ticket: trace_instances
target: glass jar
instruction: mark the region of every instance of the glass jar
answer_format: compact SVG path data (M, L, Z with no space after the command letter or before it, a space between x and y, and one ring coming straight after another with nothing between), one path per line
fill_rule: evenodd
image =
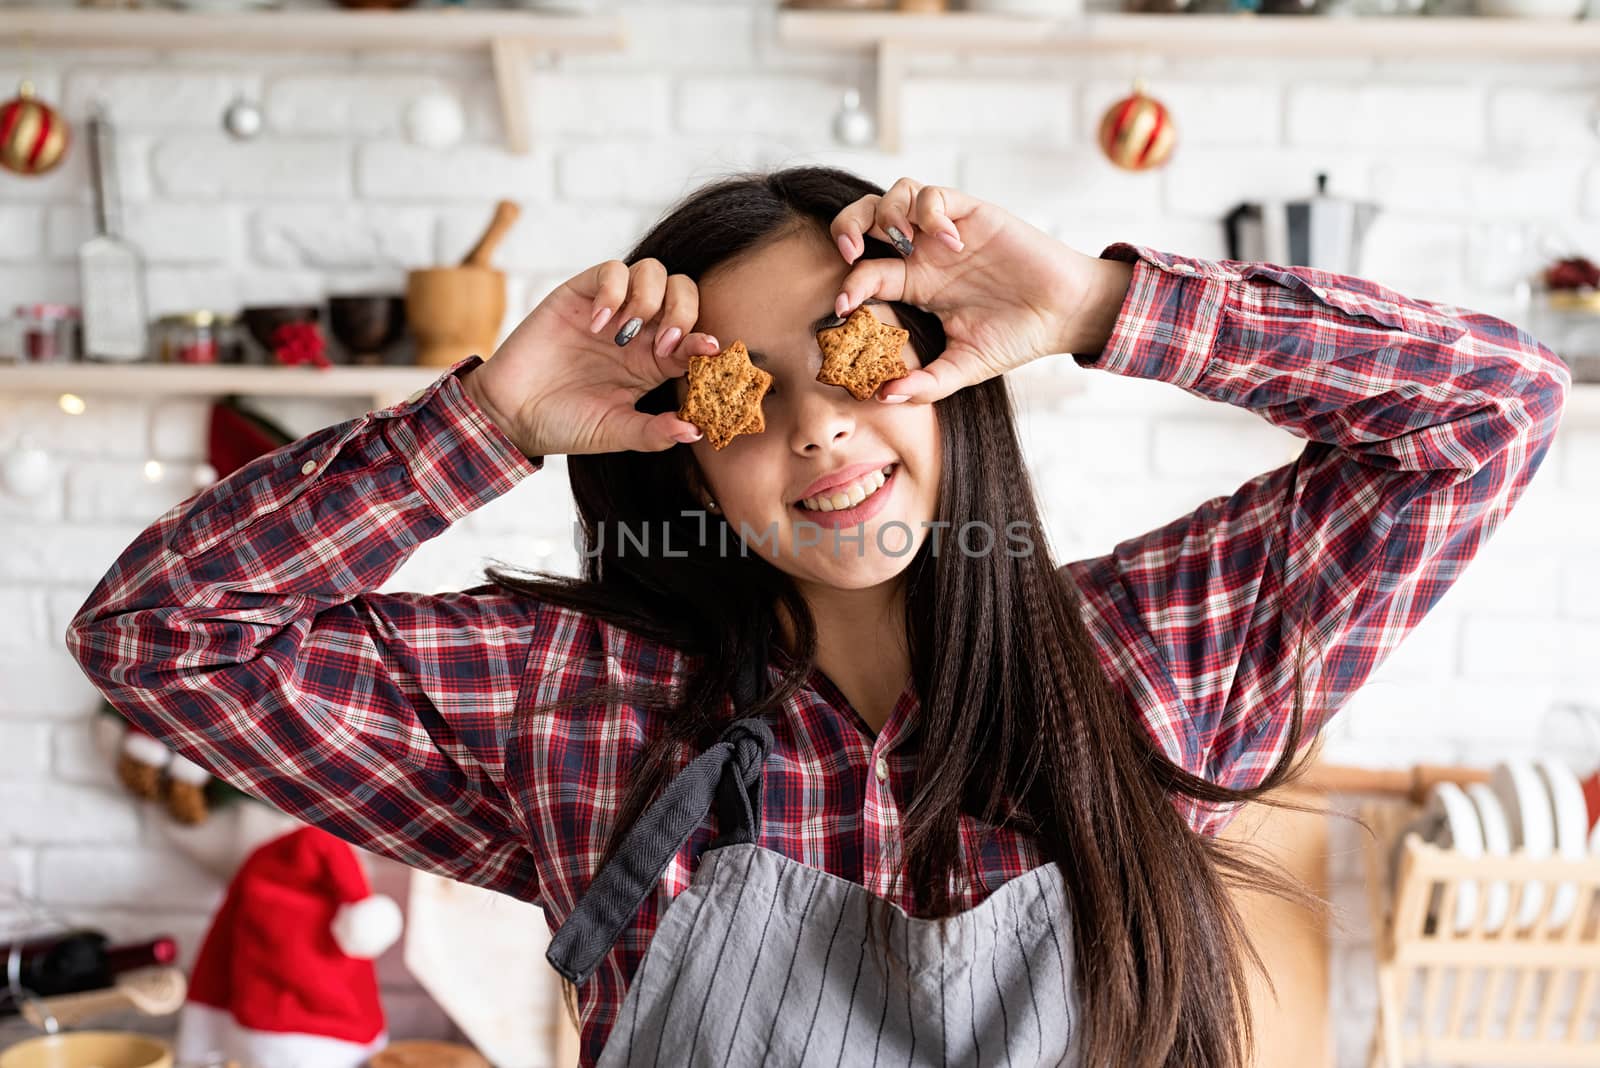
M1600 382L1600 289L1576 290L1536 290L1532 305L1528 332L1566 361L1572 370L1575 382Z
M213 364L220 362L221 323L216 313L206 310L198 310L164 316L158 322L159 356L162 363Z
M50 302L16 306L19 342L18 349L21 362L44 363L70 362L78 358L80 312L78 307Z

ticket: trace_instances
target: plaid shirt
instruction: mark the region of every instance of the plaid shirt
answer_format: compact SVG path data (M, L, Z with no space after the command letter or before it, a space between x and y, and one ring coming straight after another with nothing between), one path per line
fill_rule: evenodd
M588 884L642 738L658 733L645 712L622 704L531 718L530 705L601 682L681 681L685 657L599 621L486 586L438 595L375 592L420 544L539 469L464 396L460 380L482 361L467 357L412 399L323 429L258 459L165 513L127 548L88 597L66 634L71 651L100 690L131 721L233 784L373 852L544 906L553 929ZM1101 254L1135 263L1131 288L1104 353L1077 362L1110 374L1166 381L1195 395L1245 408L1307 441L1299 457L1100 557L1068 563L1105 668L1161 749L1190 770L1231 787L1253 786L1279 754L1292 700L1290 612L1313 579L1315 727L1342 704L1450 586L1522 493L1553 441L1571 376L1559 358L1511 325L1489 316L1406 297L1369 281L1309 269L1189 258L1118 243ZM765 783L763 845L909 905L889 884L900 859L900 808L915 777L917 696L907 690L875 737L829 678L818 671L779 724ZM595 1058L664 908L686 885L712 828L694 834L582 994L584 1064ZM970 871L952 887L968 907L1043 860L1032 842L967 823L962 830ZM1190 826L1211 835L1234 813L1173 799Z

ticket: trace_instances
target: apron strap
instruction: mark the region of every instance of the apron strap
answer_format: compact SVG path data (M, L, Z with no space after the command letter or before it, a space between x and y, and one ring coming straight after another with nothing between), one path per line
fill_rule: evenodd
M669 864L693 832L702 825L715 800L723 832L708 847L754 841L760 825L760 797L763 768L774 741L770 726L757 716L733 720L716 742L681 770L629 830L620 847L587 888L572 912L553 935L545 956L558 973L576 985L586 981L632 919Z

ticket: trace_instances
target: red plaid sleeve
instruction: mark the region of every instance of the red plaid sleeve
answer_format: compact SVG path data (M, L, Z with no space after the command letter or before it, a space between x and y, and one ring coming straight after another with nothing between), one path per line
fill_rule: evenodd
M132 542L94 589L69 626L67 645L92 681L127 719L232 784L361 847L437 873L535 902L540 897L529 835L506 791L507 724L530 665L562 624L557 611L484 588L433 596L373 593L424 542L543 466L525 455L464 395L460 379L483 361L475 355L459 362L412 400L319 430L250 463L167 512Z
M1292 707L1299 606L1306 594L1308 733L1321 728L1449 588L1516 502L1550 448L1572 379L1561 359L1513 325L1483 314L1410 298L1370 281L1306 268L1188 258L1117 243L1100 255L1135 263L1131 287L1104 353L1079 364L1120 375L1166 381L1194 395L1244 408L1308 441L1297 458L1100 557L1068 564L1110 668L1163 751L1194 773L1235 789L1257 784L1281 754ZM1188 821L1204 833L1217 833L1237 812L1177 800Z

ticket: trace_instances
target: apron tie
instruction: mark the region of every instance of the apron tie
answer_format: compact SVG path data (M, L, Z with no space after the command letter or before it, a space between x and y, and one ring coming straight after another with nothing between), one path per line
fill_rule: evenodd
M628 832L618 850L588 886L575 907L551 939L545 956L554 969L571 983L580 984L587 980L634 916L671 861L716 803L722 831L708 848L754 842L759 831L762 772L774 742L770 726L757 716L733 720L715 743L679 771Z

